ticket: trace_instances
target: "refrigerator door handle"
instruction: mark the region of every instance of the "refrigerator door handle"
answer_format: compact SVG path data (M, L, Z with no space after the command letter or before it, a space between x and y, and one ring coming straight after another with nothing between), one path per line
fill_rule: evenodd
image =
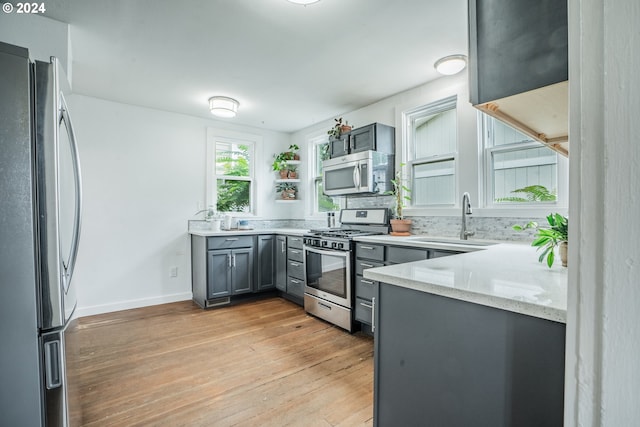
M60 387L62 384L62 377L63 373L62 362L61 343L58 339L57 340L49 341L44 344L45 379L46 387L48 390Z
M72 240L70 251L67 259L63 261L64 275L64 287L65 293L68 292L76 261L79 243L81 224L81 216L83 200L82 197L82 183L80 166L80 162L75 134L68 110L66 102L62 92L60 92L59 121L59 127L64 122L69 137L71 153L73 159L73 163L75 190L75 207L74 224Z

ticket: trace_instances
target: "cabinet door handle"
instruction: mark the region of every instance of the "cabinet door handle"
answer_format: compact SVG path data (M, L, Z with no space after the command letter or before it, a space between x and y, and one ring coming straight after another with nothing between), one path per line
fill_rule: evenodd
M360 263L362 267L371 268L372 268L375 266L370 264L364 263L360 262L362 263Z
M360 279L360 282L364 284L371 285L375 284L371 281L364 279Z
M347 143L348 138L343 138L343 149L346 154L348 152Z
M224 240L229 241L236 241L239 239L237 238L227 238Z
M375 332L376 324L375 319L375 297L372 297L371 309L372 311L372 332Z
M227 256L227 260L228 268L231 268L232 266L232 261L231 256L229 253Z
M361 249L370 250L374 250L374 247L370 246L361 245L359 246Z
M301 282L295 279L290 279L291 283L296 284L300 284Z
M294 267L296 267L300 266L300 264L295 262L290 262L290 265Z
M281 241L281 252L284 253L286 252L285 243L284 241Z
M234 253L232 256L232 267L235 268L236 266L236 257Z
M372 305L361 302L360 301L360 305L366 308L371 309L374 307Z
M295 254L297 254L301 253L301 252L297 250L293 250L292 248L291 252Z

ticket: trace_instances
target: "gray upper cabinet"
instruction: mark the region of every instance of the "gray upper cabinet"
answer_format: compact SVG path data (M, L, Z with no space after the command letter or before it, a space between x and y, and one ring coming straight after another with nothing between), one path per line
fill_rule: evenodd
M568 155L568 31L567 2L563 0L469 0L469 59L470 101L476 108L506 123L564 155Z
M343 156L347 154L371 150L391 155L395 154L395 128L393 127L378 123L375 123L352 130L346 134L341 135L339 138L330 138L330 157L333 158Z

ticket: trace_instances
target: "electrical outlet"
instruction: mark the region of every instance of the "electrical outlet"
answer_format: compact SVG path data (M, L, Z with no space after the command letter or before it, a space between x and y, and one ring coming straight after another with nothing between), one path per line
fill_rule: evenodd
M178 275L178 267L175 266L170 268L170 277L177 277Z

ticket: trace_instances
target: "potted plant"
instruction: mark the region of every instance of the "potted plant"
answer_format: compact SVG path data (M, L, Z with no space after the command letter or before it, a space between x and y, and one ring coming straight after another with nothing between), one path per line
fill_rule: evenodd
M299 150L299 146L296 144L291 144L289 147L288 151L283 154L285 154L287 158L286 160L300 160L300 155L296 152Z
M297 166L293 165L289 165L288 168L288 178L291 179L297 179Z
M408 235L411 227L412 221L404 218L403 209L405 206L405 202L410 202L411 198L408 194L412 192L407 186L402 183L405 181L402 174L402 168L406 165L402 162L395 175L395 178L391 180L394 189L385 193L394 196L394 218L390 221L392 229L392 234L397 235Z
M534 221L528 223L524 226L516 225L512 226L514 230L521 231L528 229L536 229L537 233L531 245L543 250L539 257L539 262L546 258L546 263L550 269L553 265L555 257L554 252L554 248L558 245L562 266L567 267L568 237L568 218L558 213L553 214L549 214L546 218L550 228L543 228L539 227L538 223Z
M348 132L352 130L352 125L351 127L345 119L344 124L342 118L337 118L339 119L334 119L335 123L333 127L327 132L329 136L335 138L339 138L343 134Z
M279 183L276 187L276 192L280 192L280 197L285 200L296 200L297 186L292 183Z

